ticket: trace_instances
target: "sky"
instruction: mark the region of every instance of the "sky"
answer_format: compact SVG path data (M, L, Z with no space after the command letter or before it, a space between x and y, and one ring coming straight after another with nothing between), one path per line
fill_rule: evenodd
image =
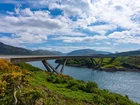
M10 45L18 47L22 47L28 49L35 50L40 49L54 51L60 51L66 53L74 50L83 49L92 49L101 51L120 52L132 50L136 50L140 49L140 0L0 0L0 42Z

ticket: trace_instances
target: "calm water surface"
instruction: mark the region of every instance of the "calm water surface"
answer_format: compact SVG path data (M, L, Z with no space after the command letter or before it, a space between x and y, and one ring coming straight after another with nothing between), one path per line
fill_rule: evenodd
M65 66L64 73L62 74L66 74L71 76L75 78L76 79L87 81L94 81L98 84L99 88L103 89L107 89L112 92L118 93L124 95L128 95L130 99L136 102L140 103L140 73L138 72L124 72L120 71L116 72L112 72L98 71L86 68L82 68L74 67ZM40 68L44 70L45 70L45 68L41 62L27 62L32 65ZM54 66L58 65L54 63L53 62L55 61L50 61L50 63Z

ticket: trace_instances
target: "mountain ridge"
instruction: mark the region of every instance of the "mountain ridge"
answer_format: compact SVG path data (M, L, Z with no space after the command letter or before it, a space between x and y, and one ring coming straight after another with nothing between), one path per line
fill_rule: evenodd
M75 50L70 52L66 54L63 53L58 51L54 51L44 50L40 49L36 50L33 51L28 49L18 47L10 46L12 45L7 45L1 42L0 43L0 55L71 55L69 56L73 55L77 56L75 55L82 55L80 56L85 55L103 55L118 56L127 56L136 55L140 55L140 49L134 51L130 51L122 52L113 53L106 51L98 51L90 49L85 49Z
M10 46L12 45L7 45L1 42L0 43L0 55L57 55L57 54L50 51L44 50L37 50L33 51L28 49L18 47Z
M0 54L3 55L35 55L35 53L33 51L25 49L25 48L16 47L9 45L3 44L5 43L0 42Z
M82 49L78 50L75 50L67 54L68 55L91 55L104 54L105 55L110 54L110 52L104 51L98 51L90 49Z

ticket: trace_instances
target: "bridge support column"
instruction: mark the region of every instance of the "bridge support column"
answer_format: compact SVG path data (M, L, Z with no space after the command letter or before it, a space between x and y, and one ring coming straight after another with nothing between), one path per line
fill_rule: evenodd
M51 72L50 68L53 70L53 72L55 72L56 74L59 74L58 71L49 62L46 61L42 61L47 70ZM49 68L49 67L51 67Z
M62 64L62 69L61 67L60 73L58 71L58 69L61 64L60 62L55 68L48 62L44 60L42 62L45 67L48 71L48 72L52 72L57 73L55 74L62 74L64 70L64 69L67 59L62 60L64 61Z
M61 64L60 63L54 68L57 69L58 69Z
M104 58L101 58L98 62L98 66L99 64L98 68L100 69L102 65L103 61Z
M92 65L95 66L97 65L97 63L95 59L94 58L90 58L92 62Z
M102 65L103 61L103 58L101 58L97 61L93 58L91 58L92 63L93 67L93 69L100 69Z
M46 65L46 61L42 61L43 65L44 65L48 72L52 72L51 71L47 64Z
M60 73L62 74L66 63L67 61L67 59L64 59L64 60Z

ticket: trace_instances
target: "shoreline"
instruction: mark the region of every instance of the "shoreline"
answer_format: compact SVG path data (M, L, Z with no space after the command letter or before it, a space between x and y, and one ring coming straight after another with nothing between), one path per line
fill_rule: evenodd
M110 72L123 71L128 72L126 71L131 72L140 72L140 69L132 68L133 69L129 68L124 68L126 67L121 68L113 67L109 68L105 68L95 69L91 67L84 66L80 66L76 64L74 65L66 64L66 66L76 67L83 68L89 68L95 70L103 71Z
M116 68L104 68L98 69L102 71L113 72L119 71L132 72L140 72L140 70L138 69L132 68L134 69L126 68L118 68L114 67Z

